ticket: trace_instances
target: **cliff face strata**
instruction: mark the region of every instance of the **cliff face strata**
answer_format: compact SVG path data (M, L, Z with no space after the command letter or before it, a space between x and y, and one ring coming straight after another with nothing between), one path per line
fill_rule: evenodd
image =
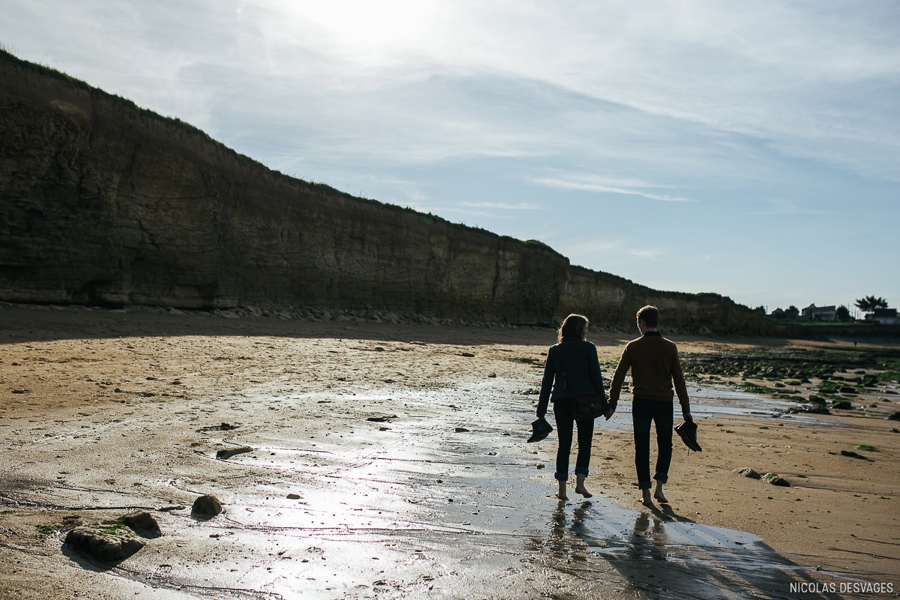
M230 150L187 125L139 109L131 103L0 52L0 299L21 302L144 304L192 308L208 307L298 305L386 309L397 312L518 323L549 323L572 311L585 312L598 324L630 324L636 308L650 301L665 309L667 326L685 330L711 329L720 332L769 333L771 324L723 296L658 292L615 276L571 266L567 259L541 245L525 243L397 207L351 197L330 188L286 177Z

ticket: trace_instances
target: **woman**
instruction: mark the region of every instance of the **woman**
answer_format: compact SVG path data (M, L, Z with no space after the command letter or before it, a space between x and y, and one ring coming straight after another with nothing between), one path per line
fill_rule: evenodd
M596 347L586 340L589 320L581 315L571 314L563 322L558 333L558 343L549 349L543 377L537 411L538 418L545 417L550 400L554 403L553 413L556 421L559 441L555 477L559 483L559 491L556 497L560 500L567 500L566 487L574 426L577 421L578 437L578 451L575 470L576 478L575 492L588 499L592 496L583 484L588 472L594 423L592 418L575 421L573 412L575 396L605 395ZM607 420L611 413L606 413Z

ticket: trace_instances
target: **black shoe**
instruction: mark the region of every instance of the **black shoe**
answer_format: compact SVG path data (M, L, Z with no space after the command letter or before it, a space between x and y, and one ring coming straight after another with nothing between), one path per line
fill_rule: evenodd
M547 422L545 418L541 417L532 423L532 435L527 441L528 443L540 441L544 439L553 431L553 427Z
M679 435L686 446L690 449L699 452L703 451L698 443L696 437L697 429L697 425L692 422L685 421L675 426L675 432Z

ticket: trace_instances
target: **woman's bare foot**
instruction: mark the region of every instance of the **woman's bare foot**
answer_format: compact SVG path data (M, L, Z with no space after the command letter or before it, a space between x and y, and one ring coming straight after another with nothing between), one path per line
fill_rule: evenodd
M652 507L654 506L651 498L649 489L645 489L647 490L642 490L642 497L640 500L641 504L648 507Z
M587 476L583 474L577 474L576 481L575 492L581 495L586 498L590 498L593 496L587 490L584 485L584 482Z
M669 502L663 494L662 485L658 483L657 484L654 495L655 499L662 504L666 504Z
M566 481L558 481L558 493L554 497L561 501L567 501L568 499L566 491Z

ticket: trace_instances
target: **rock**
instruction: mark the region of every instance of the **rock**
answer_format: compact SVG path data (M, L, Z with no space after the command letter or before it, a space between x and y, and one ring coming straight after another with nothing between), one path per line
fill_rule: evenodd
M198 497L194 502L192 508L192 513L198 516L211 518L221 513L223 510L222 504L216 496L208 494Z
M459 356L464 357L473 357L476 356L472 353L466 352L464 352L459 355Z
M158 524L154 517L145 511L139 511L122 517L121 522L128 527L135 533L144 538L153 539L161 537L162 533Z
M811 403L801 407L800 412L808 413L813 414L831 414L827 407L823 404L817 403Z
M761 477L759 473L749 467L745 467L743 468L735 469L732 471L738 473L744 477L755 479L760 479Z
M240 454L252 452L252 448L246 446L242 447L220 450L216 454L216 458L220 460L225 460L233 456Z
M842 410L852 410L853 408L852 403L847 400L838 400L832 402L831 409Z
M456 427L455 430L457 433L468 432L470 431L466 428L462 427Z
M871 461L871 459L865 456L859 454L853 451L842 450L840 453L842 456L860 459L868 461Z
M120 522L82 526L71 530L66 536L65 544L79 553L103 562L114 562L126 559L145 546L145 542L130 529Z
M900 411L896 411L887 417L888 420L899 421L900 421Z
M398 418L397 415L381 415L379 416L375 416L367 418L367 421L380 423L383 422L389 422L394 419Z
M783 487L790 487L791 485L787 480L778 475L774 473L767 473L761 478L765 481L773 485Z
M298 494L294 493L288 493L286 497L287 499L298 500L302 497Z

